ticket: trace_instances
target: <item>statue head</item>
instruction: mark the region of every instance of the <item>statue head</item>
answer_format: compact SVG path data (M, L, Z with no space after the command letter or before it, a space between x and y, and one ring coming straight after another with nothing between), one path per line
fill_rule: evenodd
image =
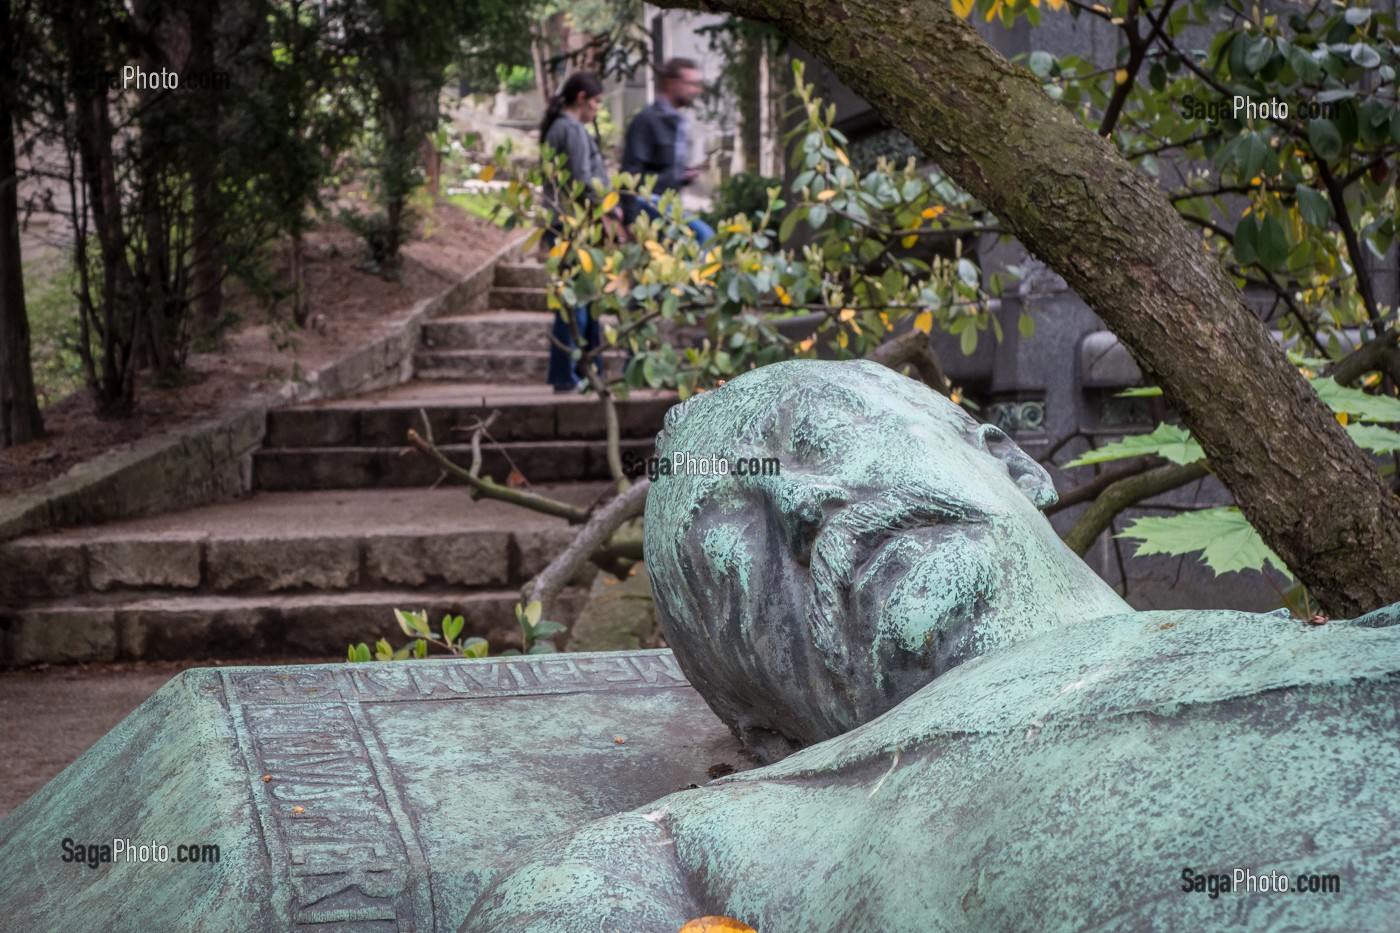
M1075 618L1124 612L1128 606L1062 543L1039 510L1056 501L1047 473L996 427L980 424L943 396L874 362L791 361L754 370L671 409L656 445L663 466L648 495L644 549L660 626L691 681L746 745L767 761L846 731L890 709L943 672L980 655Z

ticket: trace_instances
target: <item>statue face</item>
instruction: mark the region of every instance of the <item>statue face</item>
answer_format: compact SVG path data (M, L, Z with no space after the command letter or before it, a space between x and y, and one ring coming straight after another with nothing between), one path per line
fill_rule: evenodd
M979 424L938 393L874 363L796 361L758 369L690 402L659 441L662 457L777 458L781 473L767 476L661 476L648 495L646 550L661 626L691 680L740 736L769 757L839 734L886 711L945 670L1074 616L1125 611L1126 605L1062 544L1038 510L1055 499L1046 473L997 428Z

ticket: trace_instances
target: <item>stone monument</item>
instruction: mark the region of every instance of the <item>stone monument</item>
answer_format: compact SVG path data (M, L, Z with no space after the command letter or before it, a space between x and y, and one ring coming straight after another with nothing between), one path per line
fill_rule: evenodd
M659 442L659 456L780 457L781 476L677 475L659 478L648 500L646 551L662 628L688 676L737 735L773 764L582 826L528 854L492 881L463 924L462 933L675 930L697 915L728 915L761 931L1094 930L1395 930L1400 899L1400 606L1325 626L1232 611L1133 612L1094 580L1036 512L1052 495L1039 470L995 429L977 425L940 396L871 363L788 362L753 371L672 411Z

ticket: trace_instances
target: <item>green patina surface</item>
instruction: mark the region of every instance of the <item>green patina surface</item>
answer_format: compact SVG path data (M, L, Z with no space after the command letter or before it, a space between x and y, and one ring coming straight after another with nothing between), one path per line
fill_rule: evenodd
M672 477L654 485L648 507L647 554L663 629L692 680L733 729L776 763L583 826L529 854L491 883L461 931L675 930L691 917L722 913L764 931L1093 930L1394 930L1400 904L1400 606L1325 626L1232 611L1132 613L1059 544L1035 509L1050 500L1041 473L1000 433L973 425L935 394L864 364L796 363L771 366L735 380L669 417L661 453L784 452L781 481ZM1303 876L1336 876L1339 890L1326 894L1183 891L1185 869L1199 875ZM737 539L712 533L737 527L759 576L747 587L725 577ZM831 437L808 437L818 420Z
M707 780L706 770L717 763L746 768L733 740L686 682L666 650L511 659L195 670L178 676L0 824L0 889L7 894L3 930L454 930L484 885L520 849L585 822ZM100 846L116 838L168 846L171 862L86 864L64 863L63 838ZM182 864L174 860L178 843L220 846L217 864Z

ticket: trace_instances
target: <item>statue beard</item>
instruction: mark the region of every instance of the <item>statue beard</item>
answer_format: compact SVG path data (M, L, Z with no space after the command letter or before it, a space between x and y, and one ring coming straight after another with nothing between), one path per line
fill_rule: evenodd
M890 705L884 696L872 695L882 679L881 672L866 669L879 662L869 650L874 641L876 620L854 618L855 589L862 571L884 544L903 533L920 530L937 534L940 527L947 529L984 522L988 514L969 503L953 499L944 492L918 483L905 483L882 491L879 495L843 507L824 523L812 545L809 567L811 586L805 621L810 638L828 674L839 708L828 710L825 739L846 731L882 713Z

